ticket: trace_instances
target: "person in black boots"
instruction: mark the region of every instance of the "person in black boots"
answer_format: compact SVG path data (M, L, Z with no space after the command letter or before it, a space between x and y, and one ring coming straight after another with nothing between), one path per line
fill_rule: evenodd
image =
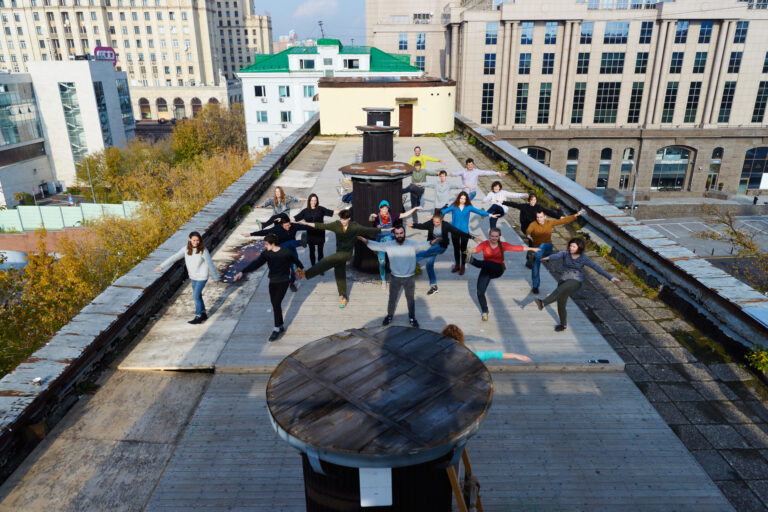
M269 291L274 317L274 329L268 338L270 342L276 341L285 331L281 304L289 285L289 278L293 273L291 266L296 265L299 269L303 269L303 265L296 255L291 250L280 247L277 235L270 233L265 236L264 240L266 248L257 259L249 264L234 276L233 281L235 282L241 279L244 273L255 271L266 263L269 270Z
M296 248L300 245L305 245L306 242L302 243L296 239L297 232L307 230L308 226L298 223L291 223L290 218L286 215L281 215L276 217L276 225L272 227L249 233L242 233L242 237L263 236L270 234L276 235L278 239L278 244L282 247L290 250L295 254L298 260L298 253ZM296 292L295 279L294 274L291 274L289 285L292 292Z

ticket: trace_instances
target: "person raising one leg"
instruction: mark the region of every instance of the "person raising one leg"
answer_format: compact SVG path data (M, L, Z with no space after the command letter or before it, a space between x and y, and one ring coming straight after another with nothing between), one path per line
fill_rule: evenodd
M568 250L559 252L542 259L546 261L562 260L563 271L556 289L542 300L536 298L535 301L540 311L547 305L557 301L557 308L560 323L555 327L555 331L560 332L567 328L567 316L566 305L568 297L581 288L584 277L583 270L584 266L589 266L612 282L617 283L621 280L607 272L584 253L586 245L584 240L580 238L572 238L568 244Z
M488 306L485 294L490 281L499 277L503 274L506 268L504 264L504 251L521 251L532 250L538 253L538 249L528 247L524 245L515 245L504 242L500 242L501 233L498 228L492 228L489 232L489 239L479 244L475 248L474 253L483 252L483 260L479 260L471 256L469 264L480 269L477 282L477 297L481 307L481 317L483 321L487 321L489 314Z
M527 229L526 233L532 241L530 246L542 249L534 255L532 266L532 293L537 295L539 292L541 259L549 255L553 252L553 247L551 238L552 230L556 226L566 224L574 221L586 211L582 209L575 214L555 220L548 220L543 210L536 211L536 221L530 224Z
M485 211L472 206L470 198L466 191L461 191L451 206L442 209L443 216L450 212L452 215L451 224L462 232L469 233L469 217L473 213L483 216L499 217L499 214L490 214ZM454 248L455 265L451 271L452 273L459 272L459 275L463 275L465 271L466 256L465 253L467 247L468 239L455 234L450 234Z

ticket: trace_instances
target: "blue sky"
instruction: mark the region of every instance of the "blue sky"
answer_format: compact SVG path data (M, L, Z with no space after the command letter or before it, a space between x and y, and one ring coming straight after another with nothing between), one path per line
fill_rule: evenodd
M263 14L266 10L272 17L273 40L277 40L280 35L286 35L291 28L296 31L299 39L320 38L319 20L323 21L326 37L340 38L343 44L351 44L351 39L354 38L354 44L365 44L365 0L291 0L273 1L255 0L256 13Z

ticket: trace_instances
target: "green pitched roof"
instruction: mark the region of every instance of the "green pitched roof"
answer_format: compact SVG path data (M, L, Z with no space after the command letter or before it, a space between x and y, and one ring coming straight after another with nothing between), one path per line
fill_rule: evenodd
M340 54L349 55L370 55L370 72L415 72L420 71L417 67L410 65L410 55L389 54L374 47L362 46L349 46L345 47L336 39L319 39L317 45L333 45L338 43ZM317 46L295 46L278 53L265 55L260 54L254 55L253 63L238 72L242 73L289 72L289 54L302 54L307 55L318 54Z

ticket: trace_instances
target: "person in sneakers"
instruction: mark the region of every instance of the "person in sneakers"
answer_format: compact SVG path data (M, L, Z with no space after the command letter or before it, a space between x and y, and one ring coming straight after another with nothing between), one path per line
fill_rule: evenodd
M346 275L346 264L352 257L356 236L375 236L382 232L382 229L363 226L351 220L351 210L342 210L339 214L339 220L331 223L310 223L302 220L301 223L316 229L330 231L336 234L336 253L320 260L303 274L308 280L328 270L333 268L338 292L340 300L339 307L344 308L348 302Z
M531 246L541 249L534 254L532 264L532 294L539 294L541 259L553 253L553 246L551 238L552 230L555 226L566 224L574 221L586 211L582 209L575 214L555 220L548 220L543 210L536 211L536 222L531 223L527 228L526 233L531 240Z
M382 200L379 205L379 210L378 214L374 213L370 214L369 220L374 227L382 229L390 228L376 236L376 242L386 242L394 239L391 229L396 223L400 223L402 219L414 214L418 210L422 209L421 206L416 206L403 213L391 212L388 200ZM379 270L382 286L386 286L386 253L380 250L377 255L379 266Z
M475 169L474 164L474 160L471 158L467 158L465 162L466 168L458 172L452 173L451 176L457 177L461 177L464 188L466 188L470 199L474 199L477 193L477 187L479 176L501 176L502 172L481 170Z
M466 191L462 191L458 195L453 204L448 207L442 209L442 214L452 213L451 223L459 230L468 233L469 231L469 217L473 213L483 216L499 217L499 214L490 214L484 210L479 209L472 206L470 198ZM459 275L463 275L465 271L466 256L465 252L467 248L468 239L452 234L451 237L454 249L455 265L451 271L452 273L459 272Z
M439 174L434 171L427 171L420 160L416 160L413 164L414 170L411 176L411 183L401 191L403 194L410 192L411 207L421 206L421 202L424 192L424 188L427 176L436 176ZM416 215L413 216L416 220Z
M569 241L567 251L561 251L542 259L546 261L562 260L563 271L556 289L542 300L535 298L539 311L547 305L557 301L557 308L560 323L555 327L555 331L562 332L567 328L567 316L566 305L568 297L581 288L584 278L583 267L588 266L612 282L617 283L621 280L607 272L584 253L586 245L584 240L580 238L574 238Z
M405 227L401 224L397 224L393 230L394 240L386 242L374 242L360 236L357 238L362 242L367 244L370 249L376 251L384 251L389 256L391 272L387 315L382 322L382 326L391 323L399 297L400 289L404 289L408 308L409 322L411 326L418 328L419 324L415 316L415 303L414 299L416 256L418 251L427 249L438 242L437 238L430 242L418 242L406 239Z
M320 205L318 196L313 193L309 195L307 202L307 207L300 211L294 218L294 221L323 222L324 217L331 217L339 214L340 210L331 210ZM311 266L324 257L325 233L321 230L317 230L313 228L307 228L307 243Z
M272 227L248 233L243 233L240 235L244 237L263 236L273 234L277 236L279 245L284 248L291 250L298 259L297 247L300 245L306 245L305 240L303 243L296 239L297 231L305 231L310 228L302 224L292 223L287 215L280 215L275 219L276 225ZM293 272L290 277L289 286L292 292L296 292L295 279Z
M490 359L515 359L524 362L532 362L531 358L527 356L515 353L496 351L472 351L480 360L484 362ZM440 333L444 336L453 339L463 345L465 345L465 341L463 332L456 324L447 324Z
M531 248L524 245L515 245L500 241L501 231L497 228L491 228L489 231L489 239L477 245L472 253L483 252L483 260L479 260L470 255L469 264L480 269L477 282L477 296L481 309L481 317L483 321L487 321L489 314L488 306L485 294L490 281L499 277L503 274L506 268L504 261L504 251L525 251L530 250L538 252L538 248Z
M453 190L461 190L464 186L454 183L447 182L447 172L444 170L440 170L438 174L439 182L431 183L424 183L423 186L426 187L434 188L435 192L435 200L434 202L435 208L442 208L446 207L455 200L456 196Z
M443 220L443 215L440 209L435 209L432 218L425 222L417 224L409 224L409 227L427 231L427 241L430 242L437 240L427 250L418 252L416 256L417 263L423 259L426 259L426 268L430 286L427 295L432 295L438 292L437 280L434 268L435 258L446 251L450 241L450 237L455 235L469 239L469 237L479 243L480 239L458 229L448 222Z
M220 281L219 275L209 252L206 248L199 232L194 231L189 234L187 246L168 258L155 268L154 272L159 272L179 260L184 258L192 288L195 307L195 318L187 323L196 324L205 322L208 318L202 296L202 291L209 276L213 276L214 281Z
M494 181L491 187L491 191L483 198L483 202L490 203L490 207L486 211L490 214L498 214L501 216L506 215L509 208L503 205L504 201L511 198L524 198L529 194L523 193L503 191L502 188L502 183L499 181ZM498 217L490 217L489 222L491 228L495 228L498 220Z
M289 278L293 273L292 264L303 270L303 265L294 252L284 247L280 247L277 235L269 232L264 239L266 249L253 261L234 276L233 282L236 282L242 278L244 273L255 271L265 264L268 264L269 292L274 318L274 328L267 341L276 341L285 331L281 304L289 286Z

